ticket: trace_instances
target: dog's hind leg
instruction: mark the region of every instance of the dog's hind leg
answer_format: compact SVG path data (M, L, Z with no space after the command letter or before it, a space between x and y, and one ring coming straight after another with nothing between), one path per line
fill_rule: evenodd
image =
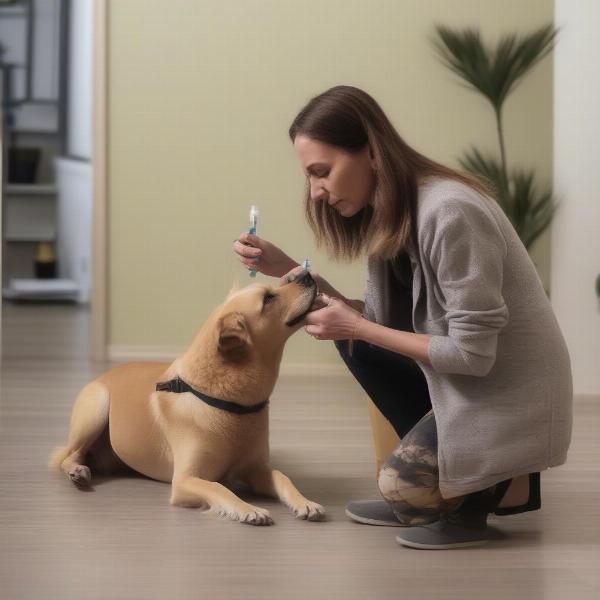
M109 416L109 393L107 388L99 382L92 382L81 390L76 399L71 416L69 437L66 447L57 449L53 454L50 460L50 466L67 474L71 481L78 485L87 485L91 480L91 470L85 465L87 452L108 426Z

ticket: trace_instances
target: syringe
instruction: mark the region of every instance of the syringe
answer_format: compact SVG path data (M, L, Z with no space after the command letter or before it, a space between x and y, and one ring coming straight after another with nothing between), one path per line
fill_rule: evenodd
M256 235L257 231L257 226L259 211L257 206L252 205L250 209L250 225L248 231L251 235ZM249 272L250 277L256 277L257 271L256 269L250 269ZM255 259L257 263L259 259L260 261L260 256Z

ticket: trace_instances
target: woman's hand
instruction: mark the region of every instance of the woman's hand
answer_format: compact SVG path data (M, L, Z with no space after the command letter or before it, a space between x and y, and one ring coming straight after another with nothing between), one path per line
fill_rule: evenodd
M346 304L362 313L364 312L364 301L345 298L316 272L311 270L310 273L313 278L318 283L318 289L323 292L318 295L313 304L312 310L316 310L324 307L326 303L322 303L321 297L333 297L341 299ZM280 278L280 286L291 282L300 274L304 271L304 267L297 266Z
M307 314L305 318L305 331L314 338L320 340L351 340L358 339L359 331L362 319L362 314L352 308L345 302L337 298L332 298L325 294L320 294L318 298L324 305L324 307L313 311Z
M293 282L300 274L304 273L305 269L302 265L297 265L280 277L279 285L284 285ZM312 271L310 271L311 276L315 279L318 277L318 274Z
M281 277L299 264L296 262L275 245L255 235L244 232L239 237L233 244L233 251L239 255L241 263L245 265L248 269L254 269L266 275L276 277Z

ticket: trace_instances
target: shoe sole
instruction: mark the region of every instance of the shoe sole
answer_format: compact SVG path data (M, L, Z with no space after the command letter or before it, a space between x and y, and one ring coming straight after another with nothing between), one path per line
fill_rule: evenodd
M398 536L397 535L396 540L400 545L412 548L419 549L439 550L461 548L479 546L486 544L489 540L482 540L469 542L465 542L446 544L438 544L434 545L430 544L424 544L405 540Z
M347 509L345 511L346 516L352 520L363 524L379 526L398 527L406 527L398 521L386 521L371 519L364 517L359 516L352 513Z

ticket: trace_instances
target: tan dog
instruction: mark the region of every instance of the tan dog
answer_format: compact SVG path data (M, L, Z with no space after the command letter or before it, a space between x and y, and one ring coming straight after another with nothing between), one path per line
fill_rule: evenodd
M222 483L245 482L253 493L279 498L301 519L320 520L325 512L322 506L304 498L287 476L270 467L268 437L268 407L265 403L274 388L285 342L300 327L317 294L316 283L305 271L294 280L276 289L257 284L231 291L225 302L212 313L186 352L172 363L130 363L111 369L83 388L74 403L67 446L56 451L50 461L51 466L64 472L77 485L87 485L92 478L89 466L102 472L113 472L124 464L149 478L172 483L171 503L182 506L203 507L220 515L256 525L268 525L273 523L268 511L243 501ZM185 384L210 398L202 400L189 390ZM174 388L169 388L169 380L175 380ZM156 392L157 384L164 389Z

